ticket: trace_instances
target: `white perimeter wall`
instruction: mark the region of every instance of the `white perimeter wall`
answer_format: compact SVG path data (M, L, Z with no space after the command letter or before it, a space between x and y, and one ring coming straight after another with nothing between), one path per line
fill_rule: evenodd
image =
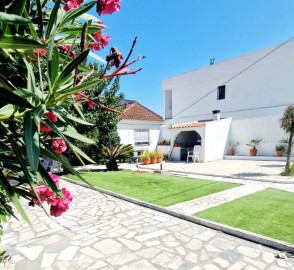
M206 162L216 160L222 160L226 150L226 146L228 139L229 134L230 126L232 120L231 118L227 118L222 120L207 122L205 125L205 135L202 139L203 143L202 144L201 162Z
M151 151L154 151L158 142L159 138L161 123L162 122L145 121L125 120L121 120L117 125L117 130L120 137L120 140L122 144L131 144L133 145L135 150L147 149ZM150 145L148 146L134 146L134 130L136 129L148 129L149 131L149 141Z
M262 139L261 144L257 147L258 151L257 155L266 156L276 156L275 148L276 144L280 144L280 140L289 136L280 128L279 118L280 119L282 115L273 115L275 116L260 117L248 119L232 121L231 126L230 133L230 137L234 142L238 141L239 145L237 149L237 155L249 155L249 149L250 147L246 145L251 139L258 138Z

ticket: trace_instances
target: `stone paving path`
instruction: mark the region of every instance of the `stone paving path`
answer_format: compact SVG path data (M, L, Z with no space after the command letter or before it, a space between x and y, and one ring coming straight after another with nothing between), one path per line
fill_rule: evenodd
M63 186L70 190L74 198L70 210L61 217L49 219L40 208L27 209L35 231L32 231L26 223L13 219L4 225L4 235L1 242L1 249L8 249L8 253L12 256L10 263L5 265L0 265L0 269L11 270L33 270L37 269L48 270L82 269L93 270L97 269L108 270L161 270L165 269L192 270L218 270L222 269L235 270L243 269L248 270L264 269L271 270L294 269L294 258L277 259L275 255L279 251L209 229L168 215L111 197L104 195L92 190L69 183L63 182Z
M242 184L242 186L230 189L203 197L193 200L181 203L168 207L167 208L173 211L189 215L191 215L209 208L217 206L224 203L229 202L234 200L263 190L267 188L273 188L278 189L289 192L294 192L294 184L284 184L255 181L249 180L235 179L205 176L193 175L192 177L190 174L190 177L194 178L214 180L219 181L224 181L234 183Z
M202 211L209 208L214 207L227 202L249 195L263 190L267 188L265 185L247 184L241 186L230 189L203 197L193 200L181 203L166 208L169 208L167 209L188 215L193 215L194 213Z

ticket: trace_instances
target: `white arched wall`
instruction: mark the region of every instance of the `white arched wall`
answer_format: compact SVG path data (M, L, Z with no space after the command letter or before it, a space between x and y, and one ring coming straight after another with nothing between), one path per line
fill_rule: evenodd
M173 152L173 148L175 141L177 137L181 132L188 131L194 131L200 135L202 142L202 149L200 153L200 162L204 162L204 156L205 158L204 151L204 147L203 147L205 131L204 127L199 127L197 128L187 128L175 129L171 129L171 153Z

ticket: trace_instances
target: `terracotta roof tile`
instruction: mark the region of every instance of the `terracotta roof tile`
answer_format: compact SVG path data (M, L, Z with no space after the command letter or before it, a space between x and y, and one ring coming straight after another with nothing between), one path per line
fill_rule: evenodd
M188 128L201 127L205 126L205 122L189 122L191 123L187 123L172 125L171 128L172 129Z
M121 114L121 119L137 120L154 121L163 121L163 118L157 114L145 107L139 103L137 102L133 102L135 103L128 104L126 108L124 109L123 114L122 116Z

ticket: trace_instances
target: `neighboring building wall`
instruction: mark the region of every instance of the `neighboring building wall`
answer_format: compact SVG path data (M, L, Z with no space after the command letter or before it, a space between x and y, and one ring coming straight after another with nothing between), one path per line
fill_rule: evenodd
M279 120L281 117L281 115L272 116L253 118L233 121L231 125L230 135L230 139L236 142L237 141L239 142L239 146L237 148L237 155L249 155L249 148L246 144L252 139L258 138L262 140L259 146L257 147L258 151L257 155L266 156L275 156L276 153L275 148L276 144L280 144L280 140L284 138L288 138L288 135L280 128L280 124Z
M202 162L206 162L210 161L223 159L226 149L226 144L228 139L231 121L232 121L232 118L227 118L222 120L207 122L205 125L205 133L204 140L202 146L202 153L200 153L200 159Z
M294 41L287 43L265 58L227 83L226 84L226 95L225 99L217 100L217 90L213 91L237 74L275 48L273 47L206 67L170 78L163 81L164 97L167 98L164 103L166 107L165 111L172 109L172 119L166 122L173 124L208 119L211 117L211 111L217 109L221 111L221 117L233 117L234 120L271 115L281 115L286 106L294 102L294 93L293 89L294 81ZM211 91L213 92L199 102L196 101ZM164 92L172 91L172 98Z
M141 121L131 120L121 120L117 125L117 130L121 140L122 145L123 144L132 144L134 147L135 151L141 151L146 149L152 151L156 149L157 142L158 144L160 130L161 122L145 121L139 120ZM148 129L149 131L149 146L135 146L134 139L134 130L138 130L136 129Z

